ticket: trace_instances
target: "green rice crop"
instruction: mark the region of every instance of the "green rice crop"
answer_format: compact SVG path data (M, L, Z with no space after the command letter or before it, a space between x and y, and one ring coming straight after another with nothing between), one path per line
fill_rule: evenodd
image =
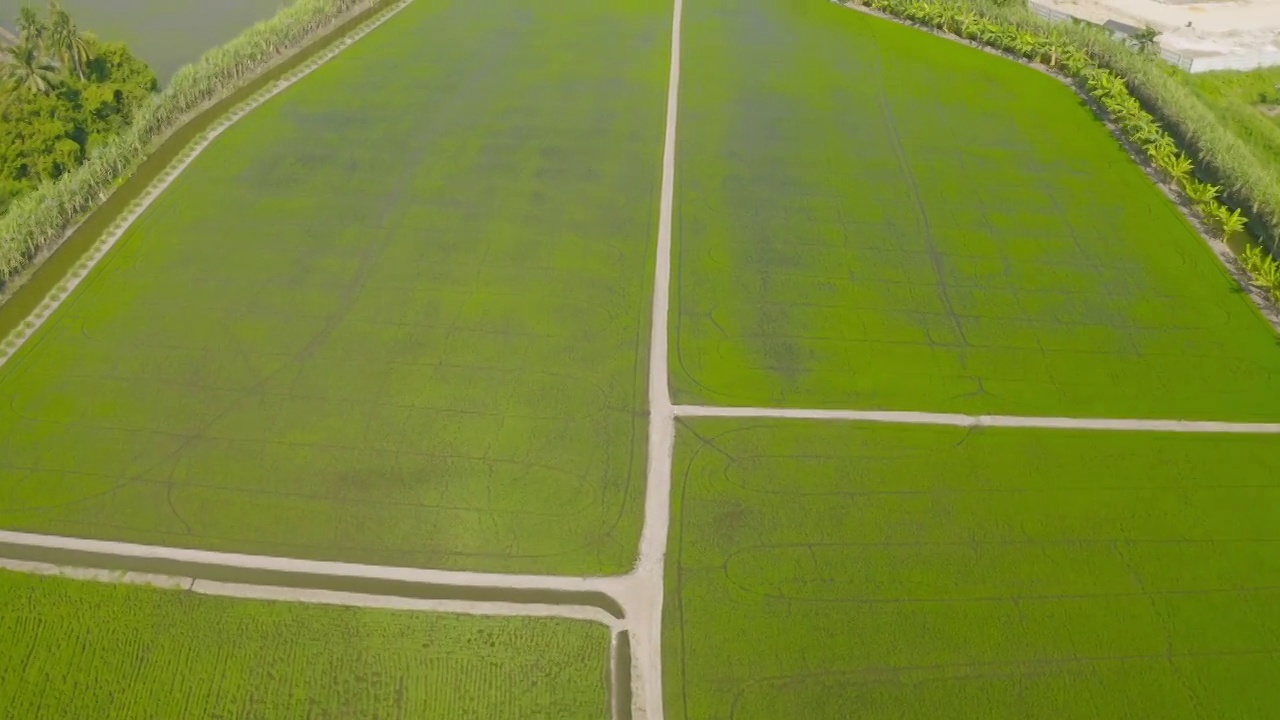
M671 11L667 0L633 0L605 5L587 0L525 6L421 1L220 136L139 220L50 320L0 372L0 524L8 528L217 549L435 567L576 574L624 572L635 562L645 451L645 350Z
M602 625L560 618L479 617L232 599L154 588L22 575L0 569L0 638L0 693L5 717L27 720L197 718L232 720L352 719L553 718L602 720L608 717L609 630Z
M827 3L703 0L686 6L680 134L673 384L680 402L1089 416L1177 417L1251 420L1280 418L1280 357L1275 334L1211 251L1084 103L1054 79L994 55Z
M1280 688L1273 680L1280 654L1280 526L1275 521L1280 485L1275 469L1280 437L993 429L773 421L682 421L679 428L664 621L666 717L670 720L981 718L985 720L1084 720L1228 718L1264 720L1280 705Z

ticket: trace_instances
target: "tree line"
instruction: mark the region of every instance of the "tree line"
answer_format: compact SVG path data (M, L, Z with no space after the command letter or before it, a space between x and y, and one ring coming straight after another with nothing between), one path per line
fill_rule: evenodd
M0 213L5 212L13 200L45 181L55 179L80 165L95 148L129 124L134 113L158 87L155 73L122 43L105 43L78 28L70 15L56 0L51 0L43 17L31 7L23 7L17 19L16 34L0 28Z

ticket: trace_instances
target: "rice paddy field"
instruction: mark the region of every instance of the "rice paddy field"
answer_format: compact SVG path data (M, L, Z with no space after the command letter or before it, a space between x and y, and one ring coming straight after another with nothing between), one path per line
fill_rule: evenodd
M728 405L831 407L1001 414L1259 420L1280 418L1280 356L1275 335L1195 232L1078 99L1052 78L1001 58L823 2L692 0L685 5L678 184L672 381L677 402Z
M226 599L171 590L30 576L0 570L0 635L6 639L0 657L0 696L5 716L30 720L189 718L255 719L444 718L605 720L608 716L609 630L602 625L560 618L476 617Z
M372 564L562 575L622 575L635 564L645 489L648 352L672 19L671 0L533 2L416 0L384 26L228 130L161 197L0 373L0 529ZM675 404L1112 418L1280 422L1280 338L1197 234L1068 88L1030 68L819 0L684 0L674 207L670 374ZM1271 679L1280 660L1280 435L1010 429L688 417L706 409L682 407L677 433L662 626L665 715L669 720L974 717L1015 720L1269 718L1280 701ZM0 693L13 671L50 692L21 698L52 718L91 714L114 695L137 705L189 702L248 716L350 716L597 717L606 714L607 630L571 623L468 619L276 605L0 575L0 628L38 656L0 652ZM650 557L612 598L629 611L648 598L660 562ZM620 621L647 648L649 607ZM195 687L199 673L228 679Z
M478 570L592 574L625 572L635 560L645 457L645 361L671 13L666 0L534 4L423 0L227 131L157 201L51 319L0 371L0 525L9 529L291 556Z
M682 420L677 451L665 625L667 719L704 719L968 717L1053 720L1127 718L1268 718L1280 700L1273 678L1280 655L1280 533L1274 520L1280 497L1275 461L1280 445L1277 436L1172 435L946 428L782 421L743 422Z

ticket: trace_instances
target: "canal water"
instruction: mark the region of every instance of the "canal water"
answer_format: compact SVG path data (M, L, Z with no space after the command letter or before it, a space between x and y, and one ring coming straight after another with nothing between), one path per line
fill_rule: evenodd
M153 68L163 84L179 67L195 60L210 48L226 42L257 21L271 16L290 0L62 0L62 4L71 14L82 31L91 31L104 41L124 41ZM44 14L47 0L0 0L0 24L12 30L20 7L28 4Z

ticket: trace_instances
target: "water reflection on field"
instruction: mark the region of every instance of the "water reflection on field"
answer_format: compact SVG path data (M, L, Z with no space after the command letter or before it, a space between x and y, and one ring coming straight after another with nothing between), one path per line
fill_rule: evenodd
M153 67L163 83L181 66L193 61L209 49L230 39L258 20L268 17L292 0L62 0L63 6L69 10L82 30L91 31L104 40L126 42ZM29 4L43 11L45 0L0 0L0 24L12 28L20 6Z

